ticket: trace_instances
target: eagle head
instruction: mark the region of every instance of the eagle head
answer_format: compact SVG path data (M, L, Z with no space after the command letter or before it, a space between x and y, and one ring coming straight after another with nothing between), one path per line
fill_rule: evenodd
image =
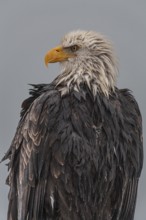
M79 91L81 83L86 83L94 96L98 91L109 97L110 92L114 90L116 81L117 73L117 64L115 55L113 49L112 45L108 39L99 33L91 31L78 31L74 31L69 33L64 36L62 40L60 45L52 49L46 54L45 59L45 64L48 65L48 63L60 62L62 69L61 74L57 77L56 81L57 85L63 84L63 88L61 88L63 94L70 91L71 87Z

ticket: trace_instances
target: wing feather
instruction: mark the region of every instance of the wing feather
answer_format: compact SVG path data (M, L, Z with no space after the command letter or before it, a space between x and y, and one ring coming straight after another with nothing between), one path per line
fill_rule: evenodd
M143 161L143 153L142 132L142 121L140 112L137 104L134 98L128 90L121 90L121 95L120 99L121 103L121 110L123 117L123 123L124 127L122 128L121 129L121 144L123 141L123 145L121 145L120 149L122 158L123 158L124 163L125 181L125 190L123 190L122 197L123 195L123 200L121 209L121 213L119 213L119 219L122 220L122 219L127 220L133 220L134 218L134 214L136 202L137 194L138 182L140 175L142 167Z
M4 159L11 158L9 165L10 173L8 178L8 182L11 188L9 195L9 204L8 219L15 219L21 220L32 219L32 217L39 220L43 219L43 210L45 199L45 190L47 185L47 181L49 169L49 162L46 166L46 158L49 159L48 156L49 150L51 156L51 147L54 142L57 138L57 136L51 135L52 123L54 126L57 117L56 115L59 109L60 105L60 97L59 93L55 89L54 91L50 90L34 98L32 103L27 104L27 100L24 104L29 108L23 111L21 120L20 121L14 138L11 145L10 149L6 155L5 155ZM56 177L58 170L52 173L52 176ZM16 169L16 161L18 161L17 165L18 167ZM17 206L17 210L13 207ZM30 98L28 101L30 102ZM54 167L57 165L53 165Z

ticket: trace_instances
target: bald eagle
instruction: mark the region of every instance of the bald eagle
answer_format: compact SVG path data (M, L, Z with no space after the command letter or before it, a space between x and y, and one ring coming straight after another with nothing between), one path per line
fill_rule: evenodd
M117 69L117 63L111 43L105 37L98 33L90 31L75 31L67 34L62 40L61 44L48 52L45 57L46 66L49 63L60 62L61 66L61 72L57 78L50 84L44 84L34 85L30 91L30 97L22 103L21 117L13 140L10 147L3 160L9 159L9 174L7 181L10 187L9 197L8 220L133 220L137 194L137 189L143 161L142 132L142 123L140 111L137 103L130 91L126 89L119 89L116 87Z

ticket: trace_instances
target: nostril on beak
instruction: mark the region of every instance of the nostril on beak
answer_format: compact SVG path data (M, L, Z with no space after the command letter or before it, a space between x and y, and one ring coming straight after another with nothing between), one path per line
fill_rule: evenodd
M57 49L56 48L56 52L59 52L61 50Z

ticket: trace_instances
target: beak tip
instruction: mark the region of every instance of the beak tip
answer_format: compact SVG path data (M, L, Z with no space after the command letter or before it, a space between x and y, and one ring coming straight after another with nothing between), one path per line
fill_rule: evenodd
M46 67L48 68L48 62L45 57L44 62Z

